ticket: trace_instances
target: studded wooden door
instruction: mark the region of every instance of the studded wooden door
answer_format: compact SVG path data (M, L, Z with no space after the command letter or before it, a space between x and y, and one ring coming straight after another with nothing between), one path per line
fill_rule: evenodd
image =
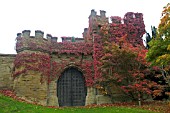
M81 72L74 68L68 68L68 69L64 71L64 72L61 76L58 81L57 88L57 94L58 98L59 106L83 106L85 105L85 101L87 90L85 85L85 81L83 76Z

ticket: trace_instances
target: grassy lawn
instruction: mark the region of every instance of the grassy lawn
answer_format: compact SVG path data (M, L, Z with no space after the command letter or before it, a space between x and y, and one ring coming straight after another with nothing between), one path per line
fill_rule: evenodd
M155 113L147 110L144 110L139 108L121 107L110 106L106 107L107 106L95 107L78 107L62 108L49 108L41 106L34 105L32 104L28 104L24 102L19 102L8 97L4 96L1 93L0 96L0 113Z

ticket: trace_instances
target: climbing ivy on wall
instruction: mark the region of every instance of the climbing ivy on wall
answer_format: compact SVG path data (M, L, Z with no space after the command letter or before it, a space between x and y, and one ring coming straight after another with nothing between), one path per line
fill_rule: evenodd
M119 17L117 16L113 16L111 17L112 23L108 24L109 23L105 22L106 19L93 20L93 18L89 20L89 26L92 26L90 33L91 31L92 33L93 27L96 31L96 28L98 33L93 34L92 37L94 37L93 47L93 51L94 69L95 74L94 76L96 80L102 79L100 66L101 68L102 64L101 60L100 60L105 53L103 50L103 47L108 44L113 42L120 43L118 40L122 37L126 35L127 39L128 42L135 46L140 45L142 45L142 37L145 32L145 27L142 13L137 13L129 12L125 14L124 18ZM101 24L102 26L99 28L98 28ZM97 28L95 27L97 26Z
M112 42L117 42L117 38L119 38L125 35L127 35L128 39L130 43L134 43L138 42L138 44L141 44L141 36L144 34L145 28L142 14L138 13L134 13L130 12L131 13L127 13L123 19L119 17L111 17L112 21L112 23L108 24L107 19L99 18L100 17L95 18L91 18L89 21L89 26L88 39L93 39L89 42L53 42L47 39L41 38L33 38L17 37L16 50L21 53L19 53L16 58L15 62L14 62L16 70L13 74L14 78L22 74L26 73L30 70L36 71L42 73L42 77L48 79L48 84L51 80L55 79L56 75L60 76L63 70L64 69L68 66L70 62L74 62L74 65L78 67L82 70L84 75L86 79L86 85L88 86L92 86L95 82L97 80L103 79L102 78L101 68L102 64L101 59L105 53L103 50L104 45L108 45L106 44ZM80 61L73 57L67 58L68 59L63 59L61 60L63 61L59 62L52 60L50 55L54 55L59 56L63 54L67 54L68 55L73 54L78 57L82 57L82 55L93 56L93 60L89 60L83 59ZM25 50L36 51L34 52L22 52L19 51L23 51ZM93 28L97 26L96 32L98 33L94 33ZM121 22L124 21L124 23Z
M17 40L16 47L16 51L19 52L26 49L29 50L27 49L32 50L37 50L45 52L50 52L51 50L51 45L50 41L46 40L48 39L40 38L29 38L21 37L17 37L16 40Z
M72 54L79 55L79 56L83 54L85 55L89 55L92 54L93 50L92 49L93 45L92 43L76 42L70 43L72 42L60 42L56 43L53 43L51 47L51 52L54 53L61 54L65 53L68 54Z
M29 71L34 71L38 72L42 74L42 80L47 80L49 84L52 80L53 80L60 76L64 70L71 63L69 62L74 62L74 66L78 67L82 70L85 77L87 87L88 86L92 86L94 82L93 77L93 61L91 60L86 60L82 58L80 61L77 58L90 55L91 56L93 51L92 50L93 44L91 43L76 42L72 43L68 42L61 43L63 42L50 42L49 40L43 39L33 38L17 37L17 41L16 48L17 51L30 50L29 52L24 52L17 54L14 64L16 69L13 75L14 78ZM54 61L50 58L52 54L57 56L61 56L63 54L67 54L68 56L72 54L74 55L74 57L70 57L65 59L63 59L59 62ZM40 51L42 52L37 52Z
M29 71L33 71L38 72L42 74L42 78L41 80L47 79L48 80L49 80L48 77L49 79L50 73L50 67L51 69L50 62L50 56L47 54L42 53L38 52L37 53L35 52L30 53L28 52L24 52L26 53L21 53L17 54L17 55L14 62L15 70L14 74L13 72L13 77L15 78L20 75L23 74L29 73L27 72Z
M67 59L64 59L60 62L53 61L50 57L50 55L46 53L47 54L40 52L23 52L25 53L21 53L17 54L16 58L14 62L15 70L13 74L13 77L16 78L17 76L26 74L30 71L34 71L40 73L41 73L41 82L46 81L49 83L54 80L61 75L65 68L67 68L70 63L70 62L74 62L73 66L76 66L82 70L86 81L86 85L88 86L92 86L94 82L93 79L93 62L89 60L83 60L83 59L79 61L75 57L71 57Z
M129 12L125 14L124 18L123 18L116 16L112 16L111 18L112 22L109 27L109 30L110 36L109 40L112 41L116 42L117 40L117 38L119 38L125 35L126 34L127 34L128 40L130 43L135 44L142 44L142 40L141 39L143 35L145 32L145 25L143 19L143 15L144 14L140 13Z
M86 85L87 86L92 86L94 84L93 73L93 61L85 60L84 60L81 62L75 59L73 64L70 65L72 66L81 69L82 72L84 77L85 77ZM53 61L52 64L52 77L55 77L51 79L55 80L56 77L60 77L62 74L62 73L64 70L66 68L71 64L69 63L74 61L72 59L74 58L70 58L68 59L64 59L60 62Z
M110 95L113 89L108 89L106 88L111 87L112 83L115 85L115 84L119 84L120 88L123 91L128 94L132 95L134 99L142 98L142 93L146 94L150 94L153 92L149 89L152 87L158 87L158 85L154 82L145 79L146 75L144 74L148 72L147 68L148 64L145 59L145 55L147 51L142 44L142 37L145 32L145 26L143 20L143 15L140 13L136 13L128 12L123 19L119 17L111 17L112 21L111 25L107 23L101 26L99 30L97 30L98 33L93 34L94 39L93 50L94 69L96 88L101 89L103 89L105 94L109 93ZM130 82L126 84L125 80L130 81ZM125 22L123 23L122 24L122 19ZM100 25L99 23L95 23ZM99 25L95 25L93 26L97 26ZM100 84L98 87L98 83Z

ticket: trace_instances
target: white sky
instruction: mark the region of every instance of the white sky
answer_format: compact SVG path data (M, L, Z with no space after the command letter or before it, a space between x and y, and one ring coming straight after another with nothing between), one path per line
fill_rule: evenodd
M0 35L1 39L0 44L0 53L11 54L16 53L14 48L16 43L15 38L16 38L16 34L25 30L31 30L31 35L34 35L34 30L41 30L45 32L44 38L48 32L53 35L58 37L65 36L69 36L82 37L82 33L85 27L88 27L88 17L90 13L91 9L95 9L99 15L99 10L106 10L106 17L115 16L119 16L123 17L126 12L139 12L144 14L144 21L146 26L146 30L150 33L150 26L153 25L158 26L160 20L161 14L163 8L170 0L0 0Z

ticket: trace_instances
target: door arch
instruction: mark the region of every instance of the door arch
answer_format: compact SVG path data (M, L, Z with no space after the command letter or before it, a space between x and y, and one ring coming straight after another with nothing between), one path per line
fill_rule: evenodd
M85 104L86 97L87 93L87 89L85 85L85 78L83 76L82 72L81 72L75 68L71 67L69 68L67 68L62 74L58 80L57 85L57 94L58 98L59 106L84 106Z

